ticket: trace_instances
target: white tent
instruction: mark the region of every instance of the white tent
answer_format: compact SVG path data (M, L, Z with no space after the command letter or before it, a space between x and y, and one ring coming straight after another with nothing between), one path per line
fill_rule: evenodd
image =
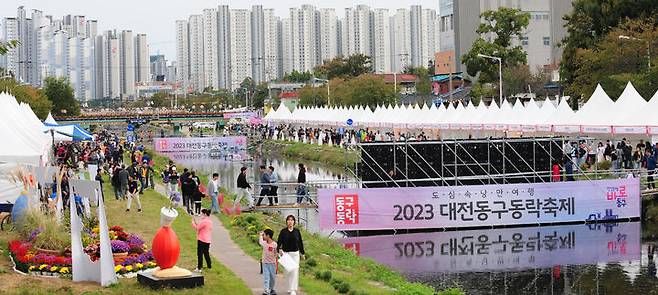
M636 134L646 134L647 131L646 124L638 114L643 112L643 110L648 110L647 106L648 104L633 86L631 82L628 82L625 89L615 103L615 109L620 110L628 110L630 111L616 113L616 115L611 117L611 125L613 125L613 133Z
M605 92L599 83L590 98L577 113L577 124L582 126L581 131L589 133L611 133L611 121L613 112L610 111L615 109L615 104Z
M49 113L47 117L44 121L44 124L49 125L59 125L58 122L57 123L50 112Z
M49 140L41 131L41 124L29 107L21 106L12 95L4 93L0 93L0 115L3 119L3 123L0 126L0 137L11 141L7 144L0 145L0 162L18 163L39 166L47 159Z

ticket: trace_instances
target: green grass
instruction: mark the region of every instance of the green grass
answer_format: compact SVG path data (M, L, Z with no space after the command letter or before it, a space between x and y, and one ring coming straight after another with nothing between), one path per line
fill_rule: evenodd
M336 167L341 168L346 165L349 167L354 167L359 160L359 156L356 151L343 149L339 147L300 143L292 143L288 142L267 140L263 144L263 148L266 153L275 153L292 159L317 162Z

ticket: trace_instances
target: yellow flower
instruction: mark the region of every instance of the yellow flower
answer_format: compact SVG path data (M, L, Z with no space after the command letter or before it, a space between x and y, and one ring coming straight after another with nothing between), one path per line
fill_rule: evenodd
M117 265L114 270L116 271L114 272L120 272L123 268L123 266L121 265Z
M32 271L36 269L37 268L33 265L29 267L29 271Z
M129 272L133 270L133 267L130 265L129 265L125 267L125 270Z
M47 268L49 266L45 264L43 264L39 266L39 270L43 270Z
M98 234L99 232L99 227L94 227L92 230L92 232Z
M50 269L51 272L56 272L58 269L58 267L56 266L52 266Z
M151 267L155 267L157 264L151 261L149 263L148 261L148 266Z
M143 264L139 263L138 263L135 265L137 269L141 269L145 266Z
M60 273L63 274L68 274L69 272L69 268L67 267L63 267L60 269Z

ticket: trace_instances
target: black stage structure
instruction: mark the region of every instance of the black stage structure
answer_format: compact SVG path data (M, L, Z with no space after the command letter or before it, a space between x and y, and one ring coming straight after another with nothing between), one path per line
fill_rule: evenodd
M564 155L563 147L568 140L561 137L545 137L543 138L497 138L475 139L447 139L436 141L406 141L361 143L357 145L361 160L354 173L361 181L361 185L368 188L383 187L451 186L551 182L551 167L557 162L562 168L566 161L573 161ZM576 164L572 162L575 171L579 170Z

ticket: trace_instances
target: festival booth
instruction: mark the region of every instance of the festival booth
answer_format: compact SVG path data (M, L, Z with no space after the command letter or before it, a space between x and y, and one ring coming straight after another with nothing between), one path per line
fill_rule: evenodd
M658 134L658 120L651 112L643 111L658 106L658 91L648 103L629 82L620 97L614 102L599 84L592 95L578 112L574 112L565 97L552 101L548 98L540 105L533 99L524 103L518 100L513 105L505 100L499 105L495 102L488 106L457 103L457 105L440 106L398 105L376 106L373 111L367 107L359 106L299 107L291 112L282 104L276 110L272 110L263 118L263 122L273 125L284 123L296 126L313 127L323 126L340 127L351 129L370 129L394 133L430 131L430 133L440 133L443 138L489 137L542 136L559 134L572 135L598 135L602 134L615 135L649 135ZM615 116L610 116L610 110L616 110ZM349 118L353 124L347 124Z
M77 124L73 124L61 125L56 122L53 117L51 113L49 113L47 118L44 120L42 129L44 133L51 137L51 140L56 142L69 141L84 141L93 140L93 136Z

